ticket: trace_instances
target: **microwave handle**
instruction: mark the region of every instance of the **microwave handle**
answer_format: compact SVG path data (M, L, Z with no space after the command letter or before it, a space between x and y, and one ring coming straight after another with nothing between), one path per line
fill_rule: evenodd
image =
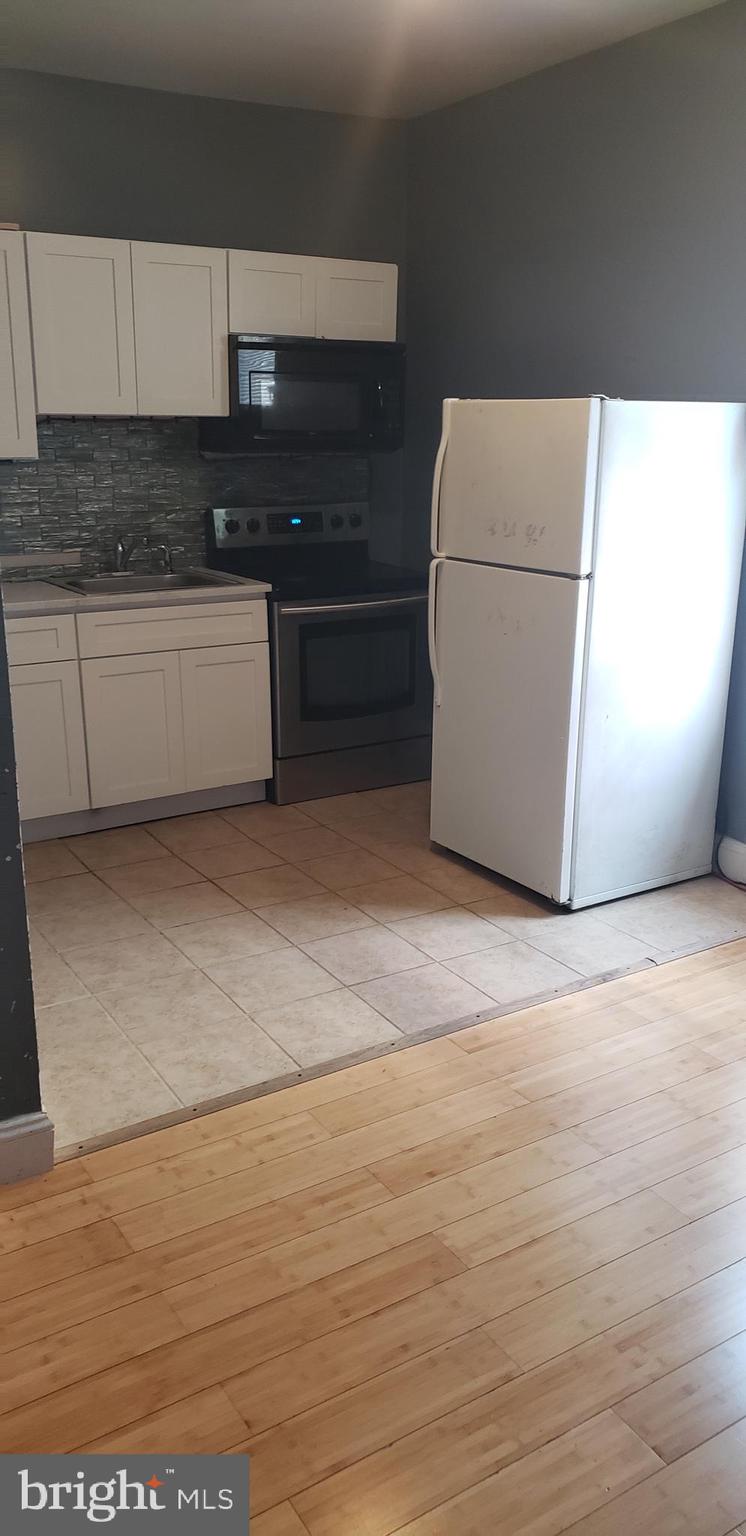
M444 557L438 555L430 562L428 589L428 650L434 688L434 707L440 707L442 700L442 689L437 657L436 614L437 584L438 568L445 563Z
M433 479L431 505L431 552L434 558L442 557L444 553L439 546L439 528L440 498L442 475L449 437L450 429L452 399L443 399L442 418L442 431L435 461Z

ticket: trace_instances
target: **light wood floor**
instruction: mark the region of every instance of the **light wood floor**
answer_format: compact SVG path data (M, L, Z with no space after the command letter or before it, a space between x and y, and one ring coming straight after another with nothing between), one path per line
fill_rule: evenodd
M746 940L441 1038L59 1166L46 1180L0 1192L0 1451L252 1452L252 1536L554 1536L730 1536L746 1519Z

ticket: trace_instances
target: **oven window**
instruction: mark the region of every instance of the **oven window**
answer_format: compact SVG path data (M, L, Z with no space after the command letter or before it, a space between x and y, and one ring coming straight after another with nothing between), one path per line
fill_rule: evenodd
M306 623L299 626L301 707L301 718L308 721L347 719L394 712L412 706L415 701L417 620L415 615Z
M324 379L276 373L272 374L252 373L251 378L251 403L259 412L260 430L293 433L359 432L361 425L361 386L355 379Z

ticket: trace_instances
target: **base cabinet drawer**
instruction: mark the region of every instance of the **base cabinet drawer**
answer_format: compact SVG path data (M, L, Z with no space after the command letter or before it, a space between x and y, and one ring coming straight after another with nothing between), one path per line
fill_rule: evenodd
M108 657L182 650L188 648L252 643L268 640L267 604L264 598L240 601L191 603L145 609L113 610L79 614L77 620L80 657Z
M63 661L10 667L11 701L21 816L24 820L82 810L90 806L79 674L77 661Z
M69 660L77 659L77 641L74 615L48 615L36 617L10 618L6 620L8 659L11 665Z
M179 658L176 651L133 656L86 660L81 665L92 806L101 807L181 793L186 789Z
M197 649L183 652L180 657L186 765L186 786L188 790L204 789L233 783L250 782L271 776L272 766L269 666L269 649L267 643Z

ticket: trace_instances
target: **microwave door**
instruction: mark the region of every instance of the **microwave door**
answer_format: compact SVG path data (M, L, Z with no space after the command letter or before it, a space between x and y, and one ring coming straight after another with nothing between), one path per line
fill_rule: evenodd
M307 374L257 372L251 375L250 390L251 407L257 418L257 431L263 435L297 435L304 437L346 436L352 441L359 441L364 430L364 416L363 385L356 379L314 377Z
M200 448L207 453L246 453L279 448L311 450L395 449L402 446L404 397L404 346L399 343L343 342L234 334L229 339L231 429L209 429L207 417L200 424Z

